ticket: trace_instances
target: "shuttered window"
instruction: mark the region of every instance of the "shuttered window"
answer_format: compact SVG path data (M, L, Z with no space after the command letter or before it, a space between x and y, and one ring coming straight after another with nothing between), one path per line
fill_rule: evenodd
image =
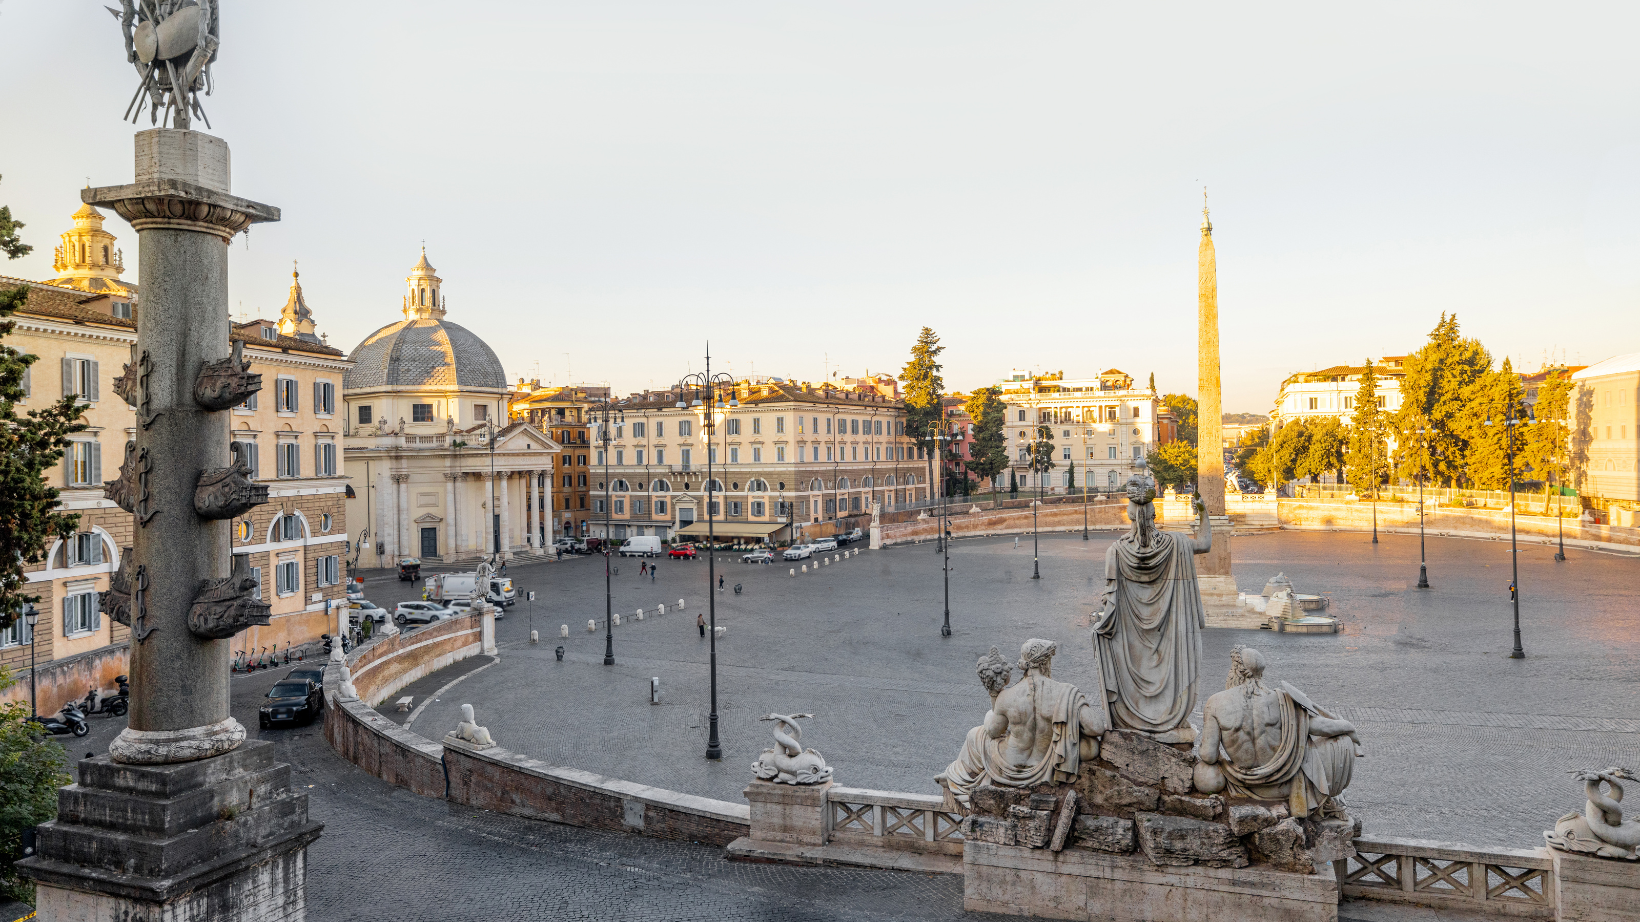
M314 381L314 403L315 413L322 415L334 415L334 384L329 381Z
M93 441L78 440L68 443L65 460L66 486L78 488L98 486L102 485L100 453L100 443Z
M63 629L66 637L100 630L101 623L99 597L96 591L65 596L63 600Z
M277 477L284 478L292 478L299 477L301 473L300 464L300 447L298 442L293 440L281 442L277 445Z
M256 442L248 441L237 441L233 443L237 450L236 459L245 461L251 469L251 479L260 479L260 472L258 446Z
M320 441L315 444L315 476L333 476L336 472L335 458L336 454L336 447L333 441Z
M95 402L100 399L99 370L99 363L93 359L64 357L62 361L62 390L64 395L76 395L81 399L88 402Z

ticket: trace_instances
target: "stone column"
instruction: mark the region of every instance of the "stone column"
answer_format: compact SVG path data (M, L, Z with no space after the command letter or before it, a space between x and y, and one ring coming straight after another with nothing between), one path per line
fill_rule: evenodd
M412 542L410 535L408 488L409 474L393 474L395 519L395 537L399 548L395 556L417 556L419 550Z
M457 514L457 497L456 482L460 475L452 473L444 474L446 482L446 503L445 542L444 555L447 559L454 556L458 551L459 529Z
M383 549L377 554L374 546L370 549L375 556L377 566L384 566L383 561L390 552L392 545L391 531L388 526L390 519L391 482L386 470L377 470L374 487L374 514L373 533L374 543Z
M482 472L478 475L481 479L483 494L480 506L486 511L482 519L482 540L481 545L486 556L492 556L497 553L494 519L496 512L496 506L492 499L494 495L493 476L488 472Z
M229 657L234 635L254 624L268 624L268 604L253 599L248 567L232 569L230 523L267 496L230 467L228 411L258 389L261 379L234 357L229 342L228 245L249 224L279 220L279 209L229 195L229 150L221 139L189 130L185 109L172 128L137 133L135 184L83 190L84 202L112 207L137 233L144 300L138 319L137 353L113 389L136 406L134 452L107 493L135 518L132 543L102 605L130 613L130 723L109 746L108 755L79 761L76 785L63 789L58 818L39 827L37 854L16 863L18 871L35 882L40 920L126 919L302 920L305 916L305 849L323 827L308 820L306 795L289 787L289 766L274 764L272 744L247 737L229 711Z
M501 521L501 551L502 559L510 558L512 549L515 545L513 534L513 524L510 518L509 483L512 478L511 472L502 472L497 475L500 479L499 490L499 505Z
M525 471L523 474L525 490L526 520L527 535L524 544L532 549L537 546L537 529L538 503L536 498L535 481L536 471Z
M1212 550L1197 560L1198 581L1205 615L1210 619L1241 616L1241 608L1232 572L1231 533L1225 505L1225 487L1222 451L1222 397L1216 277L1216 257L1211 234L1212 228L1204 201L1203 218L1198 256L1198 455L1197 488L1211 518Z

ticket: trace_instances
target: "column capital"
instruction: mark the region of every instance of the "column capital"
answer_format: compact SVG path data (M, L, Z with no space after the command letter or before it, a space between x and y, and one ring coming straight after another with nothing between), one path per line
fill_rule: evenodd
M410 474L406 473L395 473L390 475L393 483L398 484L402 484L407 483L410 479Z
M177 179L153 179L127 185L82 190L82 200L89 204L110 206L137 231L161 228L187 230L217 235L228 243L239 232L252 224L279 221L282 214L278 208Z

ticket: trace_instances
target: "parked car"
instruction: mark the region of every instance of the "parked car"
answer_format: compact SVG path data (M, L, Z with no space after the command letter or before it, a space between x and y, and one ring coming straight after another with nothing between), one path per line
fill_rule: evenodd
M364 596L364 591L361 583L350 582L346 588L346 598L349 602L354 601L362 600Z
M290 671L281 682L294 682L309 681L322 687L323 675L323 668L301 667Z
M861 528L855 528L846 536L849 542L852 543L864 540L865 536Z
M570 537L559 537L553 541L553 547L559 549L564 553L571 554L580 553L584 552L584 547L577 539Z
M619 555L624 557L631 556L656 557L662 553L661 537L655 536L637 536L628 539L619 549Z
M402 625L409 623L428 624L453 617L454 613L448 608L436 602L412 601L400 603L395 610L394 619L397 624Z
M822 552L835 551L838 547L837 539L828 537L816 540L811 546L814 552Z
M794 561L812 557L814 550L814 546L807 544L793 545L785 550L782 555L783 560Z
M352 600L349 604L350 609L349 618L353 624L360 624L361 620L366 618L377 624L385 624L387 617L386 611L373 603L365 600Z
M268 693L266 701L259 709L259 726L265 730L275 723L310 723L319 718L323 708L322 692L315 682L308 680L293 681L288 679L279 681Z
M692 559L696 558L697 554L696 548L692 545L675 545L670 548L668 554L669 558L679 558Z
M421 561L417 558L408 557L400 559L398 567L398 577L400 581L413 581L420 578Z
M774 555L772 551L765 549L759 549L743 555L740 559L742 563L765 564L774 560Z

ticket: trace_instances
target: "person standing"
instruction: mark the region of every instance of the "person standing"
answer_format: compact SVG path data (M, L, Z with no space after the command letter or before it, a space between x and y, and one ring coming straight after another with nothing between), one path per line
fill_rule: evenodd
M647 562L640 563L640 577L647 574L648 570L648 566Z
M718 578L718 585L717 587L719 591L722 591L724 587L724 576L720 574Z
M652 564L649 570L649 574L651 578L652 583L655 582L655 579L658 568L658 564Z
M699 631L700 637L704 639L706 634L706 622L704 613L697 613L697 626Z

